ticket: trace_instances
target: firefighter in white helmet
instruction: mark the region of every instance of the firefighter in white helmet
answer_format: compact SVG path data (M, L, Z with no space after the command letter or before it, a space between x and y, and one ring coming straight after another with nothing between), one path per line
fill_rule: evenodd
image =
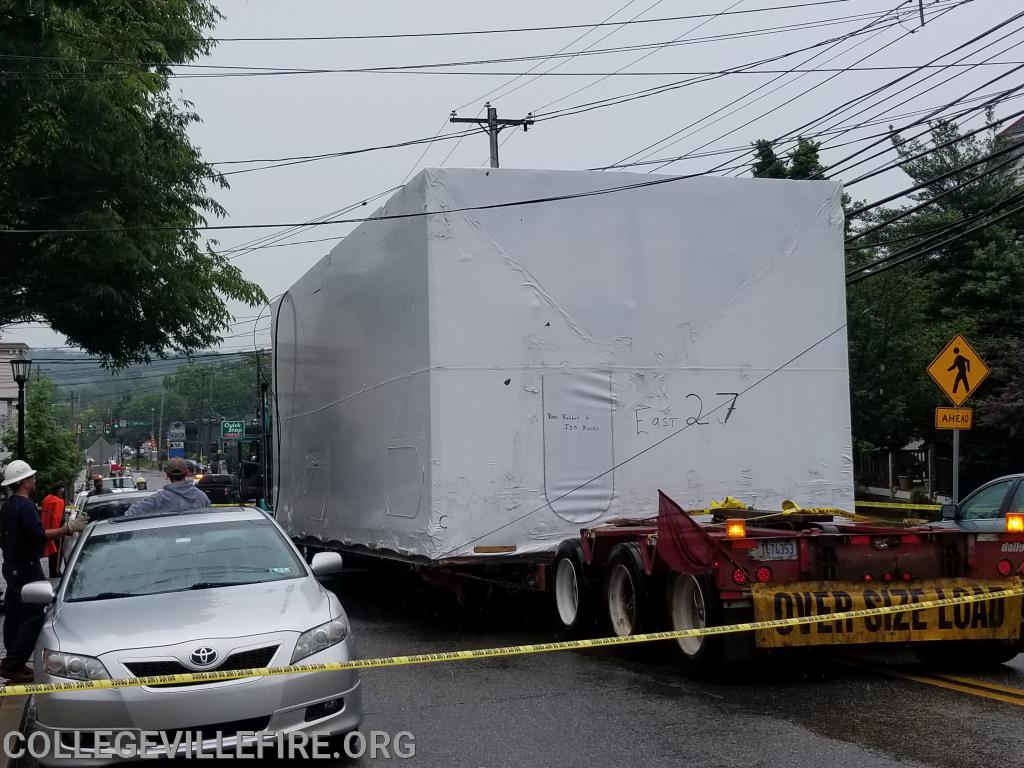
M38 510L31 497L36 485L36 472L24 460L13 460L4 469L2 485L10 487L11 493L0 509L0 549L3 555L2 572L7 584L3 633L3 640L7 655L0 663L0 676L11 682L31 682L34 673L26 664L31 656L44 619L44 607L21 602L21 590L25 584L45 578L40 562L47 541L84 530L88 519L75 520L56 529L45 530Z

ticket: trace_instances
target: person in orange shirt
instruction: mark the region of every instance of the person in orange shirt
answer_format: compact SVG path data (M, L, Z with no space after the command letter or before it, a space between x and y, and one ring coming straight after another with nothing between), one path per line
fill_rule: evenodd
M65 509L65 484L57 484L52 487L42 503L41 510L43 528L46 530L57 529L64 525L63 521ZM44 557L48 557L49 571L50 578L60 576L60 538L47 541L44 551Z

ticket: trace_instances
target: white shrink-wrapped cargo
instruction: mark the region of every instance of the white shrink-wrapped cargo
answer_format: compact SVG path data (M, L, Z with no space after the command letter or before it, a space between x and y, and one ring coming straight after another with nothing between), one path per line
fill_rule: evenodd
M658 489L693 508L729 494L762 508L777 508L781 501L852 509L853 492L840 185L833 182L691 178L599 194L582 194L657 180L656 176L589 172L426 169L291 287L273 308L277 513L293 537L415 559L436 560L550 552L586 524L655 515ZM569 198L516 205L503 204L564 196Z

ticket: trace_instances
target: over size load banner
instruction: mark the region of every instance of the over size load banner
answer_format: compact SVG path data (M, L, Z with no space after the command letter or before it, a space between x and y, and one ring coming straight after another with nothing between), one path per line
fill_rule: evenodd
M1011 597L928 609L846 619L755 632L756 644L761 648L868 643L907 642L937 640L1007 640L1020 638L1021 632L1021 598ZM992 582L963 579L940 579L887 585L850 582L805 582L780 585L753 585L755 621L826 615L889 606L913 605L918 603L977 594L994 593L1022 586L1020 579Z

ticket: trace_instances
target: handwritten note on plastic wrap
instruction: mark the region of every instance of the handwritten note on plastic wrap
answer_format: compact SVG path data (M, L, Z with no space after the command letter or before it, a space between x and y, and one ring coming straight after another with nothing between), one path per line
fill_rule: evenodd
M584 523L595 519L608 509L614 496L614 472L607 472L614 465L613 418L613 392L611 374L607 371L574 371L544 375L542 381L544 484L546 497L555 513L565 520L575 523Z

